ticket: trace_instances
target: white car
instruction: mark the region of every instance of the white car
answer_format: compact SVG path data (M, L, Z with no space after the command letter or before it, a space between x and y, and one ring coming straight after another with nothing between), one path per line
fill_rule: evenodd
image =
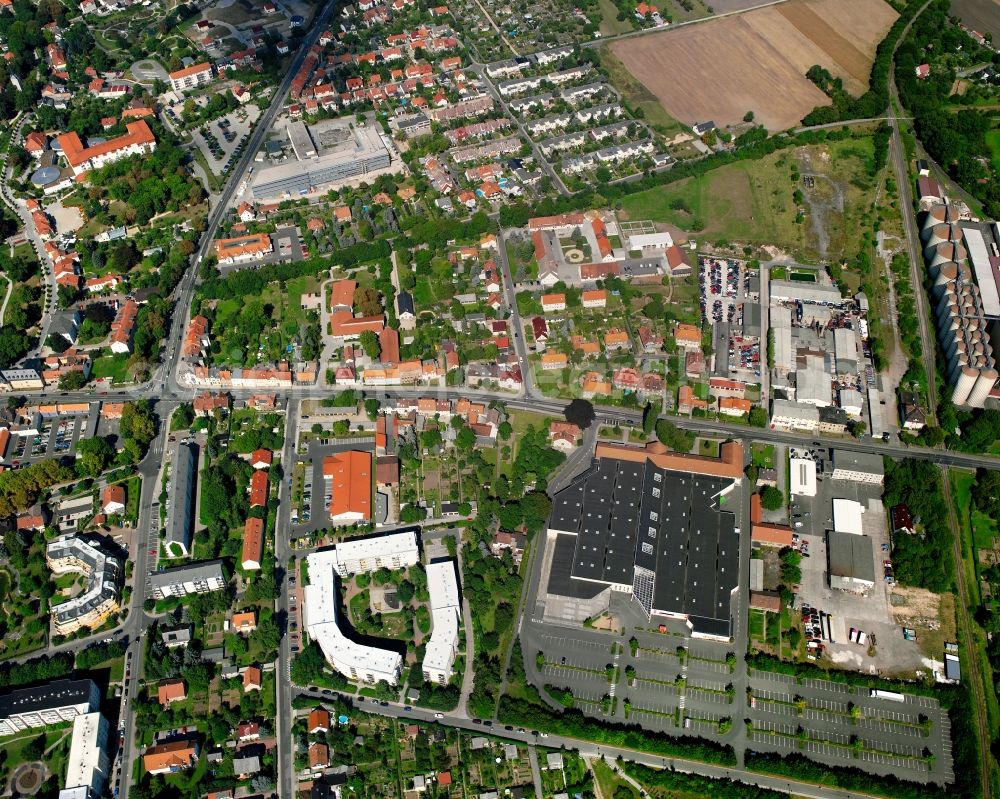
M444 717L445 716L441 713L435 713L434 718L437 719L443 719Z

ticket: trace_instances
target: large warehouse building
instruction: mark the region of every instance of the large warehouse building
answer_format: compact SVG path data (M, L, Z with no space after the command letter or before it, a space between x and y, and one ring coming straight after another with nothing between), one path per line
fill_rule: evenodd
M289 124L288 137L294 156L278 164L260 169L257 173L252 187L254 196L259 199L289 197L304 194L391 166L391 156L377 125L359 126L353 125L332 127L327 122L323 129L319 125L310 127L300 121Z
M723 443L719 459L673 453L655 442L644 449L598 444L592 466L555 497L547 534L555 540L548 586L549 595L575 598L589 614L588 602L604 602L607 590L631 594L647 617L662 616L685 619L694 636L728 639L731 635L731 601L738 584L739 539L734 513L723 509L729 495L741 482L744 453L740 443Z

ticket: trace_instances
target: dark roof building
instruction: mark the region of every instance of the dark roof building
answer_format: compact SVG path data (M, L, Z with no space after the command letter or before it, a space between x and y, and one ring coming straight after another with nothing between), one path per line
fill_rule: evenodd
M76 680L62 679L42 685L16 689L0 696L0 735L10 735L28 728L37 728L72 720L76 716L94 711L100 706L100 692L96 684L88 679Z
M871 539L866 536L849 533L830 531L827 535L828 568L830 588L856 593L865 593L875 585L874 557Z
M550 594L588 599L608 587L631 594L648 617L658 615L686 619L695 636L726 638L731 637L731 601L738 584L739 537L735 529L735 515L722 509L727 494L741 482L743 451L739 443L725 443L720 460L669 453L658 443L642 449L599 444L591 467L555 496L548 529L558 535L548 590Z
M412 297L407 291L401 291L396 296L397 312L399 317L406 315L414 315L414 306Z
M168 554L175 557L189 554L192 540L196 473L198 456L194 446L181 443L175 448L169 473L170 485L171 503L166 526L165 543Z

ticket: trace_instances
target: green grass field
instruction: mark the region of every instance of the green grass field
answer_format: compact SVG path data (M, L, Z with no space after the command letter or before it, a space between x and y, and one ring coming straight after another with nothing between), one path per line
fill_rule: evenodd
M992 162L995 169L1000 170L1000 129L994 129L987 132L985 135L986 142L990 149L992 154Z
M607 799L618 796L618 788L622 787L635 799L637 793L632 785L620 778L604 760L594 759L591 764L593 773L600 789L601 795Z
M775 447L771 444L764 444L756 442L752 444L751 453L751 460L753 464L759 468L766 468L771 469L775 468Z
M106 354L94 359L92 364L91 379L111 378L114 384L122 383L131 381L127 366L127 358L120 355Z
M803 259L814 260L819 256L809 220L797 221L799 210L792 193L802 184L791 182L792 169L800 169L799 155L809 155L813 171L826 174L840 186L844 200L844 213L831 210L826 213L824 227L829 233L828 257L853 256L860 241L865 211L870 204L873 184L865 172L872 154L871 140L844 141L775 152L763 158L728 164L699 176L624 197L622 219L659 221L675 225L702 240L778 246Z
M631 20L627 19L623 21L618 20L618 9L611 0L599 0L598 6L602 17L599 29L603 36L612 36L633 30L634 27Z

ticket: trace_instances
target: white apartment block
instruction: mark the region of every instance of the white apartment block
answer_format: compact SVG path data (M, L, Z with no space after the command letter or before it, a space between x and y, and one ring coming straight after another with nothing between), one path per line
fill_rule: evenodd
M111 763L108 751L109 722L98 711L77 716L73 721L73 728L64 789L59 794L59 799L85 799L102 795L107 784Z
M393 570L406 568L419 562L419 549L415 531L405 531L387 535L343 541L337 544L333 550L328 553L331 557L333 570L341 577L359 573L371 573L381 568Z
M212 68L210 62L203 62L176 71L169 74L171 88L175 93L199 87L210 83L213 78Z
M311 553L307 558L309 583L304 590L304 624L310 639L318 643L328 663L340 673L351 680L372 684L384 680L391 685L397 685L402 669L402 657L398 652L364 645L351 640L344 635L339 625L337 608L339 601L336 577L338 563L335 550Z
M451 678L459 641L459 619L461 612L455 563L451 560L427 564L426 569L431 608L432 624L431 636L427 644L423 664L423 675L425 680L442 685L447 684Z

